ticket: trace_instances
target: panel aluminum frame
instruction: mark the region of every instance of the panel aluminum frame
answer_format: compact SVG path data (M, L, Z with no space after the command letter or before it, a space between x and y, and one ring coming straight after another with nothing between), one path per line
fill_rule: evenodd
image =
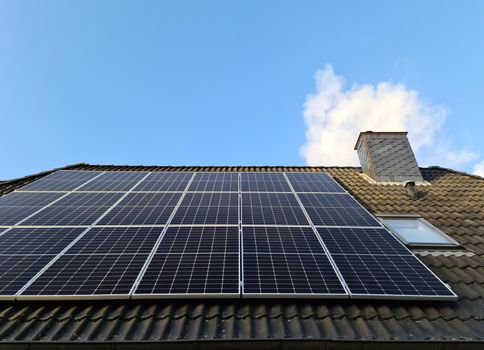
M225 227L229 226L233 227L237 227L237 225L171 225L171 222L184 198L187 193L208 193L206 192L198 192L188 191L192 182L196 175L195 172L187 185L187 186L172 214L168 220L165 228L154 247L134 285L131 291L131 299L155 299L159 298L164 299L189 299L212 298L216 297L219 298L241 298L241 284L238 285L238 293L158 293L152 293L148 294L144 293L135 293L157 251L169 227L184 227L182 226L191 227ZM241 277L240 266L240 261L239 264L239 282ZM239 237L239 261L240 259L240 239ZM222 192L210 191L209 193L224 193ZM240 219L240 205L239 204L238 213ZM238 183L239 191L240 193L240 183ZM230 191L229 193L234 193Z
M130 294L122 295L124 294L117 294L101 295L97 294L89 295L33 295L23 294L31 284L35 282L41 275L59 259L93 227L131 192L128 191L122 196L110 207L94 222L88 227L70 244L53 259L40 271L20 290L15 295L16 300L30 300L34 299L49 300L64 299L68 300L75 299L77 300L82 299L97 299L105 297L106 298L110 297L118 299L130 299ZM149 175L149 171L145 176L132 186L133 188L140 182Z
M244 225L242 221L242 198L241 177L243 172L232 172L237 174L238 191L189 191L190 186L197 173L189 171L192 175L183 192L179 191L136 191L135 189L151 172L142 171L145 175L128 190L124 191L82 191L82 187L107 172L102 172L71 191L28 191L16 190L20 192L61 192L65 194L14 225L8 226L0 226L0 236L14 228L32 228L43 227L65 228L78 227L85 230L61 252L45 266L25 285L14 295L6 297L0 295L0 299L41 300L63 299L67 300L90 299L126 299L131 298L135 299L150 298L160 299L217 298L285 298L289 299L308 298L321 298L328 299L333 298L374 299L421 300L456 300L457 296L448 285L443 282L402 243L398 241L412 256L420 264L427 270L453 294L448 296L436 295L427 296L417 295L383 294L364 294L352 293L333 258L317 231L317 227L368 228L382 228L395 238L395 235L377 220L378 226L330 226L314 225L300 199L298 194L303 193L313 194L324 193L340 194L345 193L354 199L331 175L327 174L339 187L343 188L344 192L296 192L286 172L271 171L266 173L275 173L282 174L292 192L260 192L264 193L290 193L295 196L300 207L310 225ZM85 235L93 227L164 227L144 264L129 293L125 294L62 295L22 295L22 292L67 251L71 247ZM145 272L157 251L168 228L169 227L192 227L196 226L205 227L239 227L239 278L238 293L208 293L136 294L136 290ZM243 226L260 227L307 227L312 229L337 275L340 282L346 291L346 294L295 294L273 293L256 294L244 293L244 285L243 266L244 260L243 237ZM91 225L67 226L23 226L22 222L63 198L72 192L87 192L91 193L102 192L116 192L123 193L123 196L110 207ZM168 193L172 192L183 193L165 225L97 225L102 218L130 193ZM171 222L183 199L187 193L225 193L223 192L238 193L238 223L231 225L218 224L212 225L208 224L196 225L171 225ZM358 202L365 212L374 217L365 207ZM258 193L256 192L247 192L243 193Z

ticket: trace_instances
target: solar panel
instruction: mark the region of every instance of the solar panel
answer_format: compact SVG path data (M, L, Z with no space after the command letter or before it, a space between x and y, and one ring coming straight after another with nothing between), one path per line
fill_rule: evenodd
M243 291L244 295L271 295L275 296L288 295L326 296L331 295L341 297L347 295L345 290L315 234L311 228L301 227L243 227L243 278L244 284Z
M231 226L219 227L221 226L213 227L208 226L202 227L172 227L168 228L164 235L157 253L173 254L204 253L233 253L238 254L239 250L239 231L238 227Z
M192 172L152 172L142 181L134 187L133 191L178 191L183 192L187 186L193 174Z
M86 298L92 296L98 297L104 295L113 298L117 298L123 296L128 297L132 286L141 270L148 255L125 254L119 255L110 254L108 255L95 255L87 256L66 254L62 256L56 261L21 294L25 298L30 298L34 296L42 296L46 298L65 296L69 296L81 298Z
M227 254L213 253L211 254L184 254L180 255L168 254L155 254L142 280L133 296L144 297L160 295L176 297L181 295L197 297L201 296L216 295L219 297L239 296L239 254Z
M86 233L26 288L21 295L25 297L40 296L44 297L71 296L80 298L103 295L114 297L129 296L132 287L161 232L163 228L135 227L102 227L100 228L93 228Z
M347 285L353 298L361 297L366 299L370 296L379 297L393 297L414 299L415 298L435 298L439 297L446 298L451 298L456 295L446 286L424 265L415 257L410 255L350 255L332 254L333 258Z
M1 256L0 263L0 295L13 297L21 288L55 257L55 255L9 255L5 256Z
M397 239L384 228L350 228L346 227L326 228L319 227L317 230L323 241L331 254L382 254L387 255L391 254L406 255L412 255Z
M0 197L0 226L7 226L14 225L46 206L66 194L63 193L46 193L24 192L12 192L4 196Z
M116 255L121 254L148 254L150 253L163 229L162 227L93 227L80 238L65 254L72 255L79 255L112 254Z
M286 174L292 186L296 192L329 192L344 193L345 191L342 187L327 174L323 173L312 173L292 172L286 173Z
M414 297L453 296L452 292L398 240L388 231L383 228L348 228L317 228L318 232L335 262L344 279L351 293L352 297L384 296L398 295L410 298Z
M65 171L61 170L61 171L54 172L33 182L26 185L19 189L19 191L71 191L99 175L102 172L94 171Z
M337 183L326 173L314 173L160 172L102 172L64 171L54 173L0 199L0 254L0 298L70 298L228 297L320 297L453 299L456 295Z
M99 221L98 225L156 225L165 224L172 213L181 196L181 193L154 193L145 192L141 193L130 193Z
M62 251L67 246L81 233L86 229L83 228L13 228L0 235L0 256L11 255L56 255Z
M222 193L186 193L172 220L171 224L184 225L211 225L215 224L224 225L238 224L238 193L228 192Z
M239 233L238 227L169 227L141 280L134 295L154 296L159 295L186 295L199 296L215 294L223 296L234 296L239 295Z
M78 191L128 191L132 189L136 184L148 174L148 172L136 172L128 171L124 172L118 171L112 172L105 172L94 180L87 183L78 189Z
M59 253L72 242L75 238L81 234L84 229L80 228L60 229L62 228L15 228L7 231L0 236L0 295L13 297L18 291Z
M114 204L118 200L124 195L121 193L78 193L72 192L52 205L43 209L43 210L24 221L22 225L41 226L47 226L51 225L64 226L68 226L91 225Z
M208 173L197 173L189 187L188 191L203 191L207 192L216 191L218 192L223 191L231 191L238 192L238 173L230 172L210 172Z
M247 297L256 295L277 296L308 296L343 297L347 295L326 255L314 256L316 255L254 254L244 254L244 272L243 276L244 282L243 295Z
M325 253L312 228L306 227L257 227L243 226L243 241L244 253L269 254L325 254Z
M257 173L241 173L241 190L244 192L292 192L283 173L279 173L263 172Z
M309 225L309 224L294 194L290 193L254 193L242 193L242 223L245 225Z
M301 201L313 224L317 226L381 226L381 224L358 203L347 194L305 194L299 193L298 196Z

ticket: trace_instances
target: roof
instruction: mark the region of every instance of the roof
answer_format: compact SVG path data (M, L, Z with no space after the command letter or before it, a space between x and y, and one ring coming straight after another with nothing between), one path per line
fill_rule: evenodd
M484 178L437 167L421 168L422 177L432 185L417 186L420 195L418 200L408 199L404 186L396 184L378 184L367 180L357 167L208 167L125 166L77 164L63 169L90 170L198 171L324 171L330 174L372 213L417 213L462 244L462 249L457 250L417 252L417 256L459 295L458 301L332 300L251 300L243 299L223 301L211 300L40 301L0 301L0 340L33 347L38 342L64 342L56 344L94 342L88 346L105 346L121 348L133 343L176 342L180 346L192 348L208 345L213 346L222 340L229 340L238 346L253 346L256 341L277 343L277 347L306 346L320 346L323 341L328 348L362 348L352 344L366 344L364 348L385 348L386 342L391 341L393 346L415 346L415 342L431 341L425 348L449 348L462 341L474 341L466 344L466 348L483 346L484 328ZM0 183L0 196L49 173L43 173Z

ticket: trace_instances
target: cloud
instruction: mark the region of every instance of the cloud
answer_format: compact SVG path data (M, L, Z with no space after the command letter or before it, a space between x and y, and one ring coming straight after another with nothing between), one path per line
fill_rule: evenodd
M482 177L484 177L484 160L481 160L480 162L474 165L473 173Z
M309 166L326 165L359 165L357 154L353 149L359 132L368 130L379 131L409 131L408 136L420 165L438 165L451 167L468 163L477 159L478 154L470 150L454 149L449 139L443 135L442 127L449 111L443 106L434 105L420 98L417 92L408 88L404 84L385 81L374 85L368 84L360 85L354 84L346 89L344 78L335 74L332 65L327 65L315 73L316 93L308 95L304 104L304 118L306 125L306 142L299 152Z

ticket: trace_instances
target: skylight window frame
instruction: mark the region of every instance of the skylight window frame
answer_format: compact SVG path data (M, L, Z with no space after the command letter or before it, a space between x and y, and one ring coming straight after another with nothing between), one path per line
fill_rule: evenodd
M375 214L376 218L398 239L406 246L412 248L458 248L462 245L460 243L432 224L426 220L419 214L411 214L413 213L405 214L379 213ZM414 220L420 223L428 228L438 234L445 239L449 243L425 242L414 242L410 241L403 235L395 229L385 222L385 220Z

